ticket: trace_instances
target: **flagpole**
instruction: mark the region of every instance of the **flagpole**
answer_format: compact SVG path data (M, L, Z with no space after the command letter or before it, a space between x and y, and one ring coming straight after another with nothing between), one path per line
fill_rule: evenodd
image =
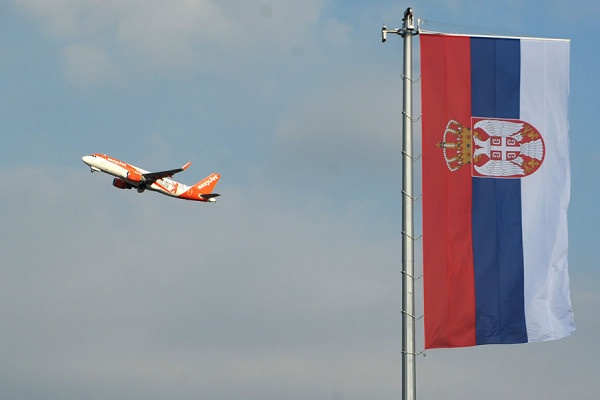
M404 37L403 98L403 156L402 160L403 168L402 195L402 322L402 400L416 400L415 310L414 293L414 235L413 184L413 166L412 101L412 35L419 33L415 29L413 12L411 8L407 8L404 14L402 29L388 30L384 24L382 31L382 41L385 42L387 38L387 33L395 33Z

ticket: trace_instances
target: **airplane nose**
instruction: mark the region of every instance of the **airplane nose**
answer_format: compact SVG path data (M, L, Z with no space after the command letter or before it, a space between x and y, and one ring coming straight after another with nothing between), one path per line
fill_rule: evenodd
M82 157L82 160L85 164L90 165L90 161L91 157L88 155Z

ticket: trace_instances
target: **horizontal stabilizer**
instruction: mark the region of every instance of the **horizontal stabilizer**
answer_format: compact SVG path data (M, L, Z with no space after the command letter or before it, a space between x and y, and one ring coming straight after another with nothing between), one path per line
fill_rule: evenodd
M209 194L200 194L199 196L204 199L209 199L214 198L220 196L220 194L215 193L211 193Z

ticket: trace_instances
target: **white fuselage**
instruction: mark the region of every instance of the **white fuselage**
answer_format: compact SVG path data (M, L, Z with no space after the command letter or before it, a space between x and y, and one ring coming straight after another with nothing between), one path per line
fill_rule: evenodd
M92 155L82 156L82 161L86 164L90 166L92 172L97 171L106 173L116 177L138 189L139 192L145 189L157 192L174 197L177 197L190 189L187 185L180 183L168 178L162 178L157 180L149 185L142 181L137 181L128 179L128 175L132 170L141 174L149 173L148 171L109 157L103 158Z

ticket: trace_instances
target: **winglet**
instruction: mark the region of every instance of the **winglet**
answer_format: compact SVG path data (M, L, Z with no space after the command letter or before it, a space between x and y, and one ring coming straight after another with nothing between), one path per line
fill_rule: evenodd
M191 163L192 162L189 162L180 168L183 170L184 170L188 168Z

